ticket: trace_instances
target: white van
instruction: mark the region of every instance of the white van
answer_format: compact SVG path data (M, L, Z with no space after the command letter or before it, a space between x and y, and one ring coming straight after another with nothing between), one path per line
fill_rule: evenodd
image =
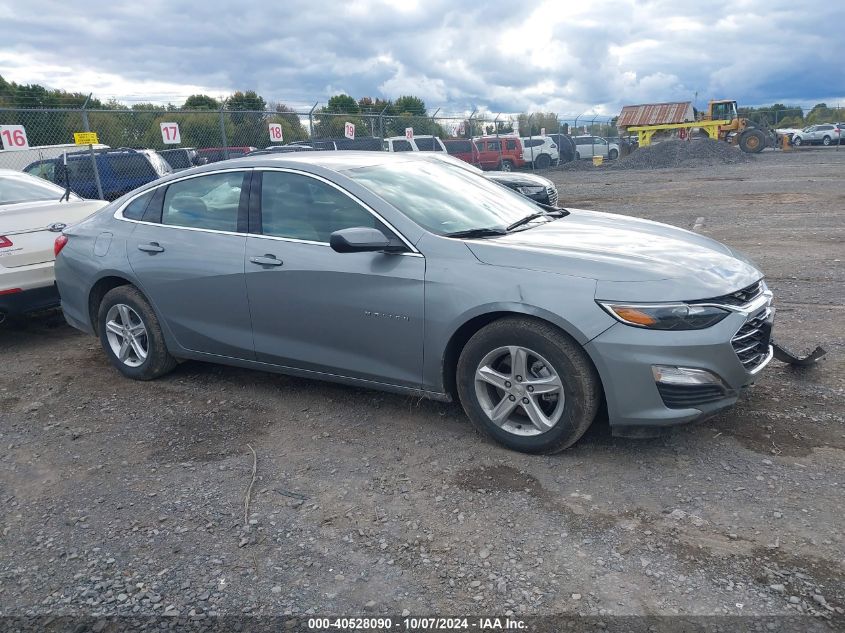
M430 135L415 135L412 139L408 139L404 136L400 136L390 137L383 139L383 147L384 151L394 152L413 151L433 151L446 153L446 148L442 141L437 137Z
M12 149L0 151L0 168L21 171L30 164L38 161L58 158L64 153L78 152L87 149L87 145L83 146L70 143L65 144L38 146L25 149ZM109 149L109 146L102 144L95 144L93 149Z

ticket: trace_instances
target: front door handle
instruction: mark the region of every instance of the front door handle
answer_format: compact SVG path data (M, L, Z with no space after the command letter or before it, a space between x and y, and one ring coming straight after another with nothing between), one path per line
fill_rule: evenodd
M283 261L278 259L272 254L266 254L262 256L256 256L250 257L250 262L263 266L281 266L283 263Z
M139 250L150 253L158 253L162 252L166 249L161 246L156 242L152 242L147 244L139 244L137 247Z

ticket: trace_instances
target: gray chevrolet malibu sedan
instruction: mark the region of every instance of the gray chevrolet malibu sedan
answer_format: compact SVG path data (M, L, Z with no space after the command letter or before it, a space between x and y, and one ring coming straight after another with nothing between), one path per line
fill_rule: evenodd
M605 404L610 426L618 434L689 422L731 405L770 360L771 296L758 269L739 253L706 237L659 223L584 210L543 207L491 181L460 168L405 153L318 152L236 159L177 173L128 194L57 238L56 277L68 323L97 337L114 366L127 377L146 380L168 373L180 359L210 361L460 402L473 424L506 446L524 452L555 452L576 443Z

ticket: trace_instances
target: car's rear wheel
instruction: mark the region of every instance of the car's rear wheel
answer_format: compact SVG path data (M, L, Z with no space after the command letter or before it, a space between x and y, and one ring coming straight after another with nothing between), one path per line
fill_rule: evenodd
M475 426L510 449L530 453L553 453L569 447L579 439L591 424L599 408L600 396L599 381L594 368L582 348L568 336L548 323L528 318L504 318L484 327L468 341L459 358L457 370L457 384L460 400L468 416Z
M536 158L535 164L536 168L541 169L546 169L550 167L551 163L551 157L547 154L542 154Z
M619 154L618 150L612 148L609 152L609 160L613 160L617 159Z
M822 144L825 146L829 146L831 143L831 137L827 136L824 136L822 140Z
M125 376L139 380L150 380L170 372L177 364L167 349L158 319L148 302L138 290L132 286L120 286L111 290L104 297L98 309L98 328L101 344L113 365Z
M512 161L508 160L502 160L501 163L500 167L501 171L509 172L513 171L514 166L513 165Z

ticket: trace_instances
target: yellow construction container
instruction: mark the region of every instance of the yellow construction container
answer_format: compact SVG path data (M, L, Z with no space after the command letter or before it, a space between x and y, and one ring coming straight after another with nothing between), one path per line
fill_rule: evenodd
M592 160L594 166L599 166L603 164L603 156L594 156L593 155Z

